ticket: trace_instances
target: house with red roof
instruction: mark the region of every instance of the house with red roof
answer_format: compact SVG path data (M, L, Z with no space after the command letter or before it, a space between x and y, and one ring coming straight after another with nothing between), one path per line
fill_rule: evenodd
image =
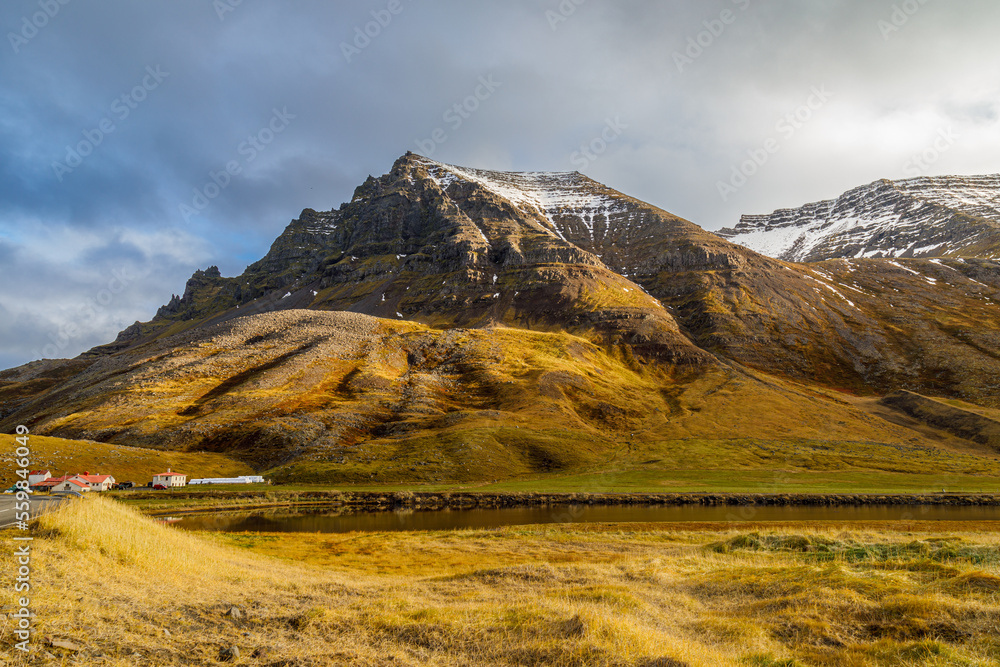
M32 491L41 492L66 491L66 490L79 491L81 486L87 487L83 491L108 491L115 483L115 478L110 475L93 475L88 472L75 475L68 474L58 477L47 476L36 478L40 480L33 483L29 480L29 487ZM67 482L75 483L67 486Z
M56 484L51 490L54 492L61 492L72 491L81 493L91 491L90 487L88 484L73 478L72 478Z
M73 475L64 475L59 477L49 477L45 478L41 481L29 485L30 490L38 492L50 492L58 485L71 479Z
M28 480L30 488L38 483L51 478L51 472L48 470L34 470L29 472Z
M116 481L114 477L110 475L93 475L88 472L84 472L71 478L74 480L87 484L90 490L95 491L107 491L114 485Z
M162 485L168 488L181 487L186 486L187 476L179 473L173 472L168 468L168 472L155 475L154 474L152 482L153 486Z

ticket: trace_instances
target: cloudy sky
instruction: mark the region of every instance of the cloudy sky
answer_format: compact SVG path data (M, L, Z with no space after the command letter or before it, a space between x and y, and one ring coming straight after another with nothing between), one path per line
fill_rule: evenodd
M454 0L296 0L4 0L0 13L0 255L0 368L42 357L67 357L109 340L125 325L150 318L195 269L214 264L231 276L265 253L271 241L302 208L336 208L368 174L381 175L408 149L454 164L512 170L575 170L713 229L734 224L742 213L760 213L830 197L878 178L999 172L1000 49L995 48L1000 5L993 0L512 0L491 3Z

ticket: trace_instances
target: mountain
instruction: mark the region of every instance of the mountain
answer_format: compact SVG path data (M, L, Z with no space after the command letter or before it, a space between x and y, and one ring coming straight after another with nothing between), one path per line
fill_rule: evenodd
M355 481L478 480L668 461L684 466L705 459L742 459L745 447L764 447L781 460L808 442L847 452L862 442L927 451L941 447L992 454L990 441L920 420L924 413L879 400L899 389L963 403L970 410L1000 408L1000 264L988 257L833 259L804 265L767 257L576 173L513 173L458 167L407 153L383 177L370 177L336 210L303 212L277 237L267 254L236 277L224 277L215 266L199 272L149 321L132 325L111 342L70 360L45 360L0 373L0 429L26 423L35 434L151 447L225 453L281 478Z
M769 215L743 215L737 227L719 230L720 236L765 255L793 262L813 262L837 258L908 257L961 257L1000 258L1000 175L962 177L923 177L897 181L882 180L849 191L836 199L809 204L797 209L780 209Z
M591 221L628 203L625 197L577 173L545 174L514 174L461 169L409 154L399 159L387 175L368 179L340 209L321 213L307 209L282 232L265 257L236 278L222 278L216 268L194 274L183 293L162 308L152 322L128 332L118 347L197 325L255 312L299 308L351 311L393 319L415 320L439 327L476 327L499 323L528 328L557 328L571 331L596 330L609 340L627 340L645 354L697 365L711 360L681 333L672 315L640 286L609 268L597 255L567 240L564 231L568 218ZM645 205L644 212L653 217L670 215Z
M110 351L248 313L298 308L348 311L420 322L439 328L501 325L595 336L607 344L625 344L640 357L694 368L717 365L719 356L766 372L858 391L889 391L902 387L936 394L955 390L950 375L963 375L964 399L991 396L989 374L1000 369L984 349L976 323L995 320L996 274L989 260L908 266L875 260L823 267L805 267L777 261L724 240L683 219L575 173L512 173L457 167L407 153L383 177L369 178L340 209L323 212L306 210L277 238L268 254L236 278L223 278L216 269L195 273L182 294L161 309L152 322L127 330ZM898 308L883 297L887 290L912 296L911 308ZM954 311L954 329L942 329L935 318L938 310Z

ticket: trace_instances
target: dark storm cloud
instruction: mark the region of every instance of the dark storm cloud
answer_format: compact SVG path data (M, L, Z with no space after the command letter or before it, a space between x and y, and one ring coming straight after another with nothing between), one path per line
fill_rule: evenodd
M997 172L998 57L992 32L1000 9L992 2L691 0L686 2L554 0L475 3L448 1L297 2L16 0L0 7L0 67L0 260L6 276L29 276L26 290L4 290L0 366L27 361L75 322L79 332L57 350L64 357L111 338L122 325L151 316L195 269L214 263L231 275L261 256L284 225L303 208L336 208L368 174L383 174L403 151L425 148L441 161L499 169L584 171L590 176L714 229L737 221L739 215L831 196L875 178L908 176L908 160L949 128L958 138L926 173ZM724 197L719 188L772 138L779 147L745 182ZM125 267L136 275L97 315L85 318L80 312ZM794 125L777 129L791 113ZM814 90L830 91L818 103Z

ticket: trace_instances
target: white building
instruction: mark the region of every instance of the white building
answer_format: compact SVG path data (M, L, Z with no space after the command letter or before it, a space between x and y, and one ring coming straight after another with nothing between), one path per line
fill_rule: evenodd
M168 488L177 487L182 487L186 485L187 476L179 473L173 472L168 468L168 472L154 475L152 480L153 486L162 485Z
M188 483L191 485L221 484L244 484L265 483L264 476L254 475L252 476L243 476L232 478L205 478L193 479Z
M48 470L34 470L29 472L28 483L29 481L29 487L33 486L51 477L51 472Z
M88 472L84 472L73 477L71 479L87 484L90 490L95 491L108 491L115 483L115 478L110 475L93 475Z
M74 478L61 482L52 488L52 492L59 492L72 491L81 493L90 491L90 487L89 485Z

